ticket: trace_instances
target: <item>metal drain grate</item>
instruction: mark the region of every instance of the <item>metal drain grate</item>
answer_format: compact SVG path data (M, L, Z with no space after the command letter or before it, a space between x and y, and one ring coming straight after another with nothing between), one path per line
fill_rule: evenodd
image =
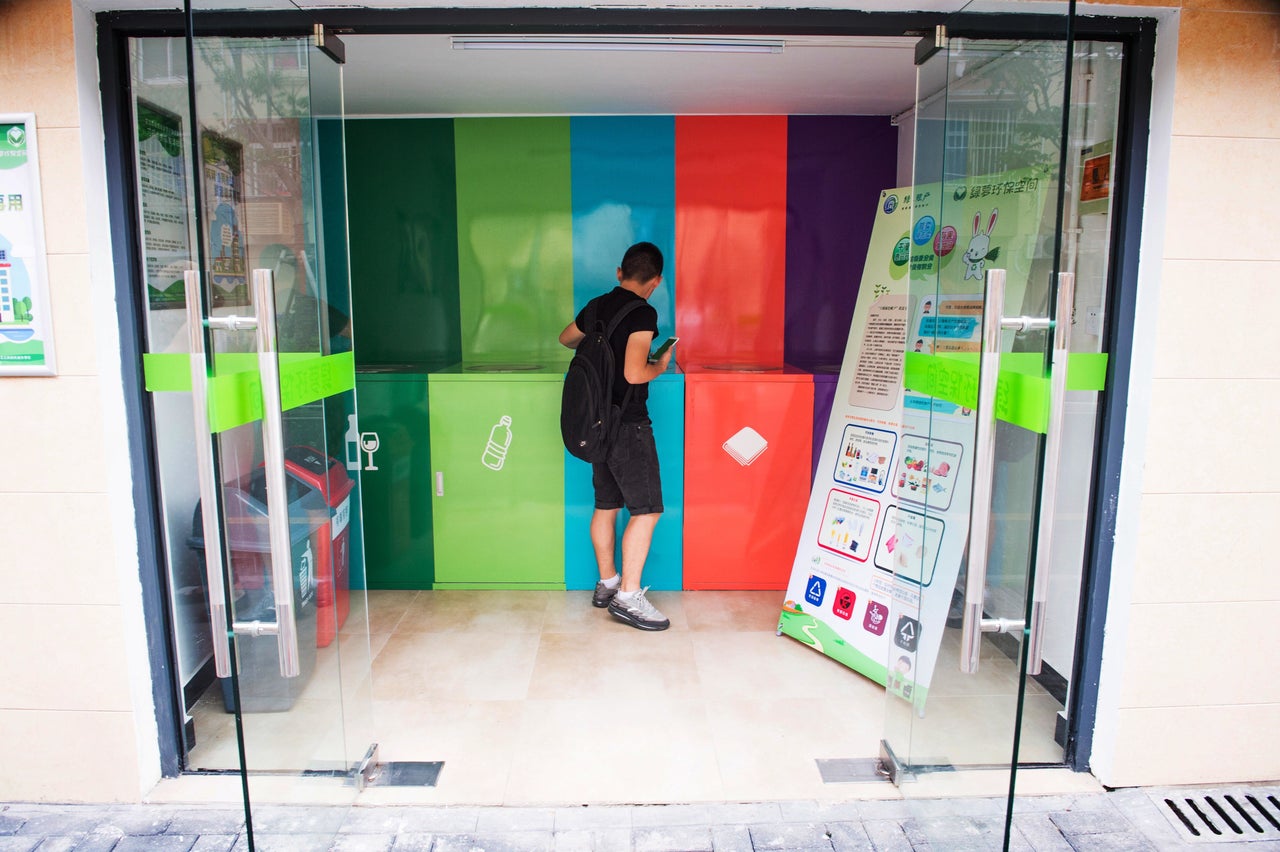
M378 764L375 768L374 773L368 782L368 786L421 787L435 787L444 763L439 761L433 762L394 761Z
M1234 789L1229 791L1216 791L1193 796L1178 794L1160 795L1152 792L1151 798L1185 841L1192 842L1243 842L1280 840L1280 791L1272 789Z

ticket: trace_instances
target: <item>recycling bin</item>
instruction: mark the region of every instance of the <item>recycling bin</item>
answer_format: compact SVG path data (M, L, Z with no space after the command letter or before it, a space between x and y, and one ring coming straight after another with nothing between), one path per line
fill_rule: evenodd
M297 446L285 450L285 467L287 473L305 482L321 494L329 509L329 519L317 532L316 586L315 591L317 616L316 647L328 647L344 624L350 609L350 543L351 493L355 483L349 476L344 463L311 447Z
M254 636L244 634L237 637L241 706L244 712L288 711L307 684L315 666L317 626L316 599L316 568L320 544L330 523L330 510L321 492L289 471L285 478L289 520L292 590L299 649L299 676L287 679L280 675L278 642L274 635ZM225 545L231 568L231 587L236 622L275 622L276 610L273 587L270 577L270 547L265 470L260 468L239 482L224 486ZM188 544L204 560L202 508L197 502ZM225 707L229 713L235 710L230 677L220 679Z
M348 435L348 467L360 469L360 499L367 588L403 590L431 589L434 581L434 539L432 505L433 482L431 456L427 373L408 364L357 368L356 387L359 421L351 420Z

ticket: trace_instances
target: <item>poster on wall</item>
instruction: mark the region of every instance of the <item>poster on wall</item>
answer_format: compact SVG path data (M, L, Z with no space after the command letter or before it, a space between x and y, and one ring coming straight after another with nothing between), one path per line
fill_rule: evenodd
M1106 141L1084 148L1080 155L1080 186L1079 209L1080 216L1096 213L1104 213L1108 211L1111 187L1112 141Z
M965 552L971 495L975 418L972 409L953 401L957 394L911 387L913 380L946 358L951 367L931 372L976 379L983 310L983 279L987 267L1008 270L1008 306L1020 306L1031 272L1048 181L1027 170L959 182L937 185L886 190L881 195L833 405L779 624L780 630L875 681L923 710Z
M244 164L243 147L240 143L211 131L201 133L203 172L203 194L207 217L207 246L213 307L246 306L250 304L244 226L245 221L243 195Z
M140 99L136 106L138 182L144 253L144 270L149 306L152 310L185 308L184 272L193 266L189 225L187 175L184 154L182 120L178 115Z
M0 115L0 376L56 376L56 365L50 312L35 119L34 114Z

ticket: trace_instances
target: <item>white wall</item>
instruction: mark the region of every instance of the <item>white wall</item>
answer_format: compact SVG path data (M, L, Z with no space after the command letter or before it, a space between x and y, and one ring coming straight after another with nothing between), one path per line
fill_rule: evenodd
M156 732L141 610L110 253L106 242L102 136L91 17L67 0L13 0L0 6L0 112L32 112L36 115L50 295L59 375L52 378L0 378L0 411L6 412L4 476L0 476L0 512L6 531L0 554L0 781L0 800L135 800L158 776Z
M1280 778L1280 638L1280 570L1269 534L1280 511L1280 470L1266 441L1280 416L1280 354L1270 322L1280 311L1280 243L1272 237L1280 221L1280 97L1276 97L1280 10L1267 0L1187 0L1179 15L1163 14L1134 357L1094 766L1102 782L1115 785ZM0 111L37 113L50 285L60 375L55 378L0 378L0 411L6 412L6 455L0 485L0 514L9 532L0 553L0 792L0 799L136 800L157 778L156 732L143 630L109 243L107 239L92 19L69 0L10 0L0 5Z

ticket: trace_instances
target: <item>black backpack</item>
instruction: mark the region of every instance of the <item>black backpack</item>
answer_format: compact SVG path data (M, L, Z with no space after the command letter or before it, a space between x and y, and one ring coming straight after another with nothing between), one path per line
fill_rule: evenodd
M607 326L596 318L598 304L590 304L584 317L587 324L586 335L577 348L566 373L562 393L561 428L563 442L569 453L582 460L593 463L604 461L616 435L622 412L629 401L633 387L628 387L620 409L612 403L616 363L610 339L626 315L645 302L634 300L623 305Z

